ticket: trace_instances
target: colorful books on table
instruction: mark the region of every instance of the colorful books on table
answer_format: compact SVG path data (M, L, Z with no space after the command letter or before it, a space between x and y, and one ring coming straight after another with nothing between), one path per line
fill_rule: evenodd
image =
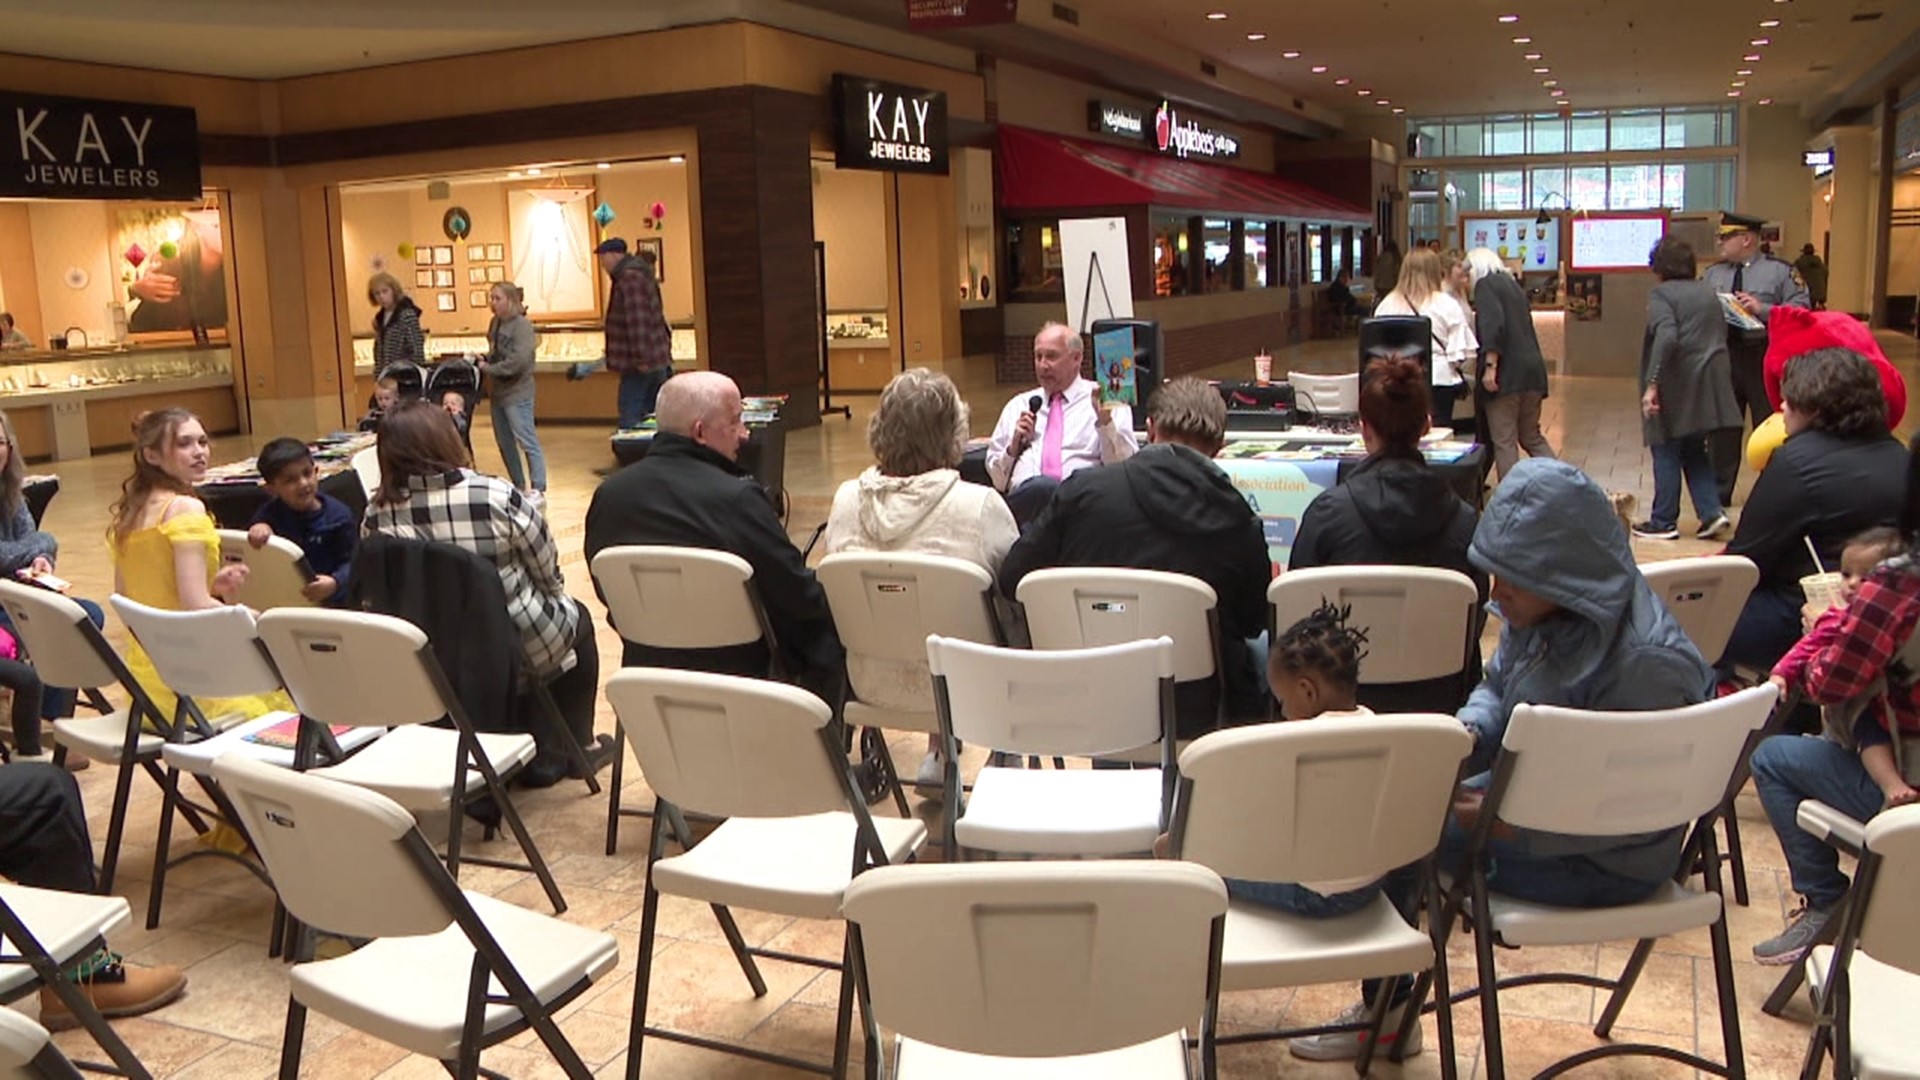
M292 751L297 748L301 718L295 714L277 723L243 736L245 741L270 748ZM330 730L336 739L353 728L348 725L330 725Z

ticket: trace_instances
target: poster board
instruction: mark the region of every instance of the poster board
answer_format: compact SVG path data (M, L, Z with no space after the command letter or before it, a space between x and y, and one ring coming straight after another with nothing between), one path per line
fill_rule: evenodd
M1570 269L1574 271L1601 272L1647 272L1651 250L1665 236L1669 215L1666 210L1583 214L1573 219L1570 226Z
M1220 458L1215 462L1227 475L1260 520L1272 563L1278 570L1287 567L1305 510L1320 494L1336 485L1340 463L1336 460L1285 462L1248 459Z
M1461 249L1467 251L1483 247L1494 251L1505 263L1526 273L1551 273L1559 271L1564 247L1564 218L1558 214L1551 214L1548 224L1538 224L1538 211L1513 214L1465 214L1461 216Z
M1134 317L1127 225L1124 218L1062 219L1059 229L1063 281L1067 308L1066 324L1081 333L1088 333L1094 320Z

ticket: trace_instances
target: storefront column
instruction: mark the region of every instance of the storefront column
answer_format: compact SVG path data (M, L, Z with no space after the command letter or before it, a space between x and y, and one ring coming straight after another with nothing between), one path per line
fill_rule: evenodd
M781 416L791 425L810 426L819 422L818 370L810 134L823 118L820 98L759 87L741 94L742 106L702 116L698 125L701 238L705 277L707 367L731 376L746 394L776 393L789 395Z
M306 251L331 252L323 189L295 191L273 176L262 185L232 191L235 301L239 321L236 365L243 365L244 410L248 429L264 436L334 430L343 426L335 336L329 318L335 283L308 275L318 264L305 256ZM335 349L322 352L319 346L334 341Z
M1864 316L1872 309L1872 272L1874 243L1871 228L1874 207L1879 198L1874 174L1874 164L1879 155L1870 129L1863 127L1832 128L1817 141L1830 144L1834 151L1834 169L1832 175L1828 308Z

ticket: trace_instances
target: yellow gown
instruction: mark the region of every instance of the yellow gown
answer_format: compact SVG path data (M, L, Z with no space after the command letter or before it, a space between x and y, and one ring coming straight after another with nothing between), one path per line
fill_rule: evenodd
M204 544L209 584L221 564L219 542L213 519L204 512L176 516L155 526L134 531L110 547L122 594L139 603L166 610L181 610L173 553L176 544ZM218 727L230 726L236 719L252 719L273 711L293 711L293 703L283 690L272 694L220 699L195 699L203 714ZM159 709L171 720L178 700L159 677L151 661L137 642L129 640L122 654L131 672Z

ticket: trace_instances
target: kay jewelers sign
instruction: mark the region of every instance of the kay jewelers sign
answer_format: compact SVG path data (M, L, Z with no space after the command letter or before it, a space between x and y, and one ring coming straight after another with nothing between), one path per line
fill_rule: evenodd
M203 196L196 113L187 108L0 91L0 196L48 199L197 200Z
M949 168L947 101L943 92L836 74L832 83L836 167L842 168L947 175Z

